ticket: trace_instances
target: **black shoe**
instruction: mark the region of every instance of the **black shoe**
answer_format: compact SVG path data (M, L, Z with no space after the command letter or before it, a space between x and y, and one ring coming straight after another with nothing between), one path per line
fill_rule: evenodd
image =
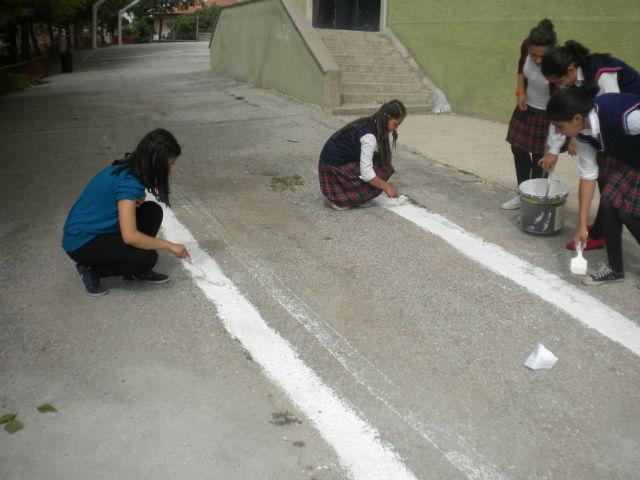
M92 271L90 267L84 265L76 264L76 269L82 281L85 288L87 294L91 296L100 296L104 295L108 293L108 289L100 285L100 277L96 273Z
M142 274L136 275L126 275L122 277L123 280L128 281L138 281L154 283L159 284L167 283L169 280L169 276L167 275L157 273L151 270L147 272Z
M582 281L583 284L589 286L598 286L608 282L620 282L624 281L625 276L624 272L614 272L610 266L600 263L601 267L598 271L584 278Z

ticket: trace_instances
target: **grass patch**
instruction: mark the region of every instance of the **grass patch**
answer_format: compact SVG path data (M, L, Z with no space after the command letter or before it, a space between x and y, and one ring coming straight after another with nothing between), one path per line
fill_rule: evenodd
M4 73L0 75L0 96L13 93L17 93L25 90L29 88L30 84L29 84L27 76L13 73Z
M289 190L294 191L295 187L303 185L302 177L298 175L292 175L294 176L282 177L276 177L272 178L270 187L272 190L277 192L285 190Z

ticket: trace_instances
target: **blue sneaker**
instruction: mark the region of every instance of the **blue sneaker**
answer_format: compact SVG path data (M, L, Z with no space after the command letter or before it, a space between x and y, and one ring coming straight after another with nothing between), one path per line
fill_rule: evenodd
M100 285L100 277L87 266L78 264L76 264L76 269L82 281L85 288L87 294L91 296L100 296L104 295L108 293L108 289Z
M167 275L157 273L151 270L147 272L139 275L126 275L122 277L123 280L128 281L137 281L154 283L159 284L167 283L169 280L169 276Z

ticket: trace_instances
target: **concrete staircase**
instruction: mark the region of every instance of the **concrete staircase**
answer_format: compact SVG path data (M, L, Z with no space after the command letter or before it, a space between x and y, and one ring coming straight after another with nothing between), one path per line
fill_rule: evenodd
M342 73L341 92L341 102L344 108L349 104L379 104L394 99L402 101L409 109L431 111L432 90L423 81L423 76L414 65L395 48L390 39L376 32L368 32L324 29L315 29L341 69Z

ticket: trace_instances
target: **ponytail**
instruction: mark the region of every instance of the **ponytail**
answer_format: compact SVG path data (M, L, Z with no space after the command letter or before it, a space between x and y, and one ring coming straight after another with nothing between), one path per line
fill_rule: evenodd
M121 165L111 174L116 175L126 169L130 169L133 176L161 202L169 206L169 158L181 156L181 148L174 136L169 132L163 129L156 129L146 135L140 142L133 153L127 153L124 159L114 161L112 165Z
M581 67L587 81L592 81L594 78L588 78L589 74L588 64L594 62L602 62L609 65L613 63L611 55L607 53L590 53L590 50L579 43L572 40L568 40L563 47L554 48L550 50L544 55L541 66L541 71L545 77L552 76L558 78L562 77L567 74L568 68L573 62L576 68Z
M531 30L528 39L528 45L532 46L543 47L547 46L551 48L557 44L557 38L553 23L548 19L545 18L539 22L538 26Z
M556 91L551 97L547 105L547 118L551 121L561 122L564 121L571 121L576 115L580 115L585 119L594 107L594 103L593 99L598 92L599 88L596 84L589 82L578 88L562 88Z
M333 137L335 141L346 132L351 131L351 135L355 142L355 133L358 129L375 122L376 130L376 137L379 155L374 155L374 163L381 167L384 173L388 174L391 169L391 159L392 155L388 137L389 132L388 127L389 117L396 119L404 118L406 115L406 109L402 102L398 100L391 100L380 107L380 109L373 115L367 117L363 117L348 124L337 132ZM396 131L392 132L393 144L393 149L395 149L398 136Z

